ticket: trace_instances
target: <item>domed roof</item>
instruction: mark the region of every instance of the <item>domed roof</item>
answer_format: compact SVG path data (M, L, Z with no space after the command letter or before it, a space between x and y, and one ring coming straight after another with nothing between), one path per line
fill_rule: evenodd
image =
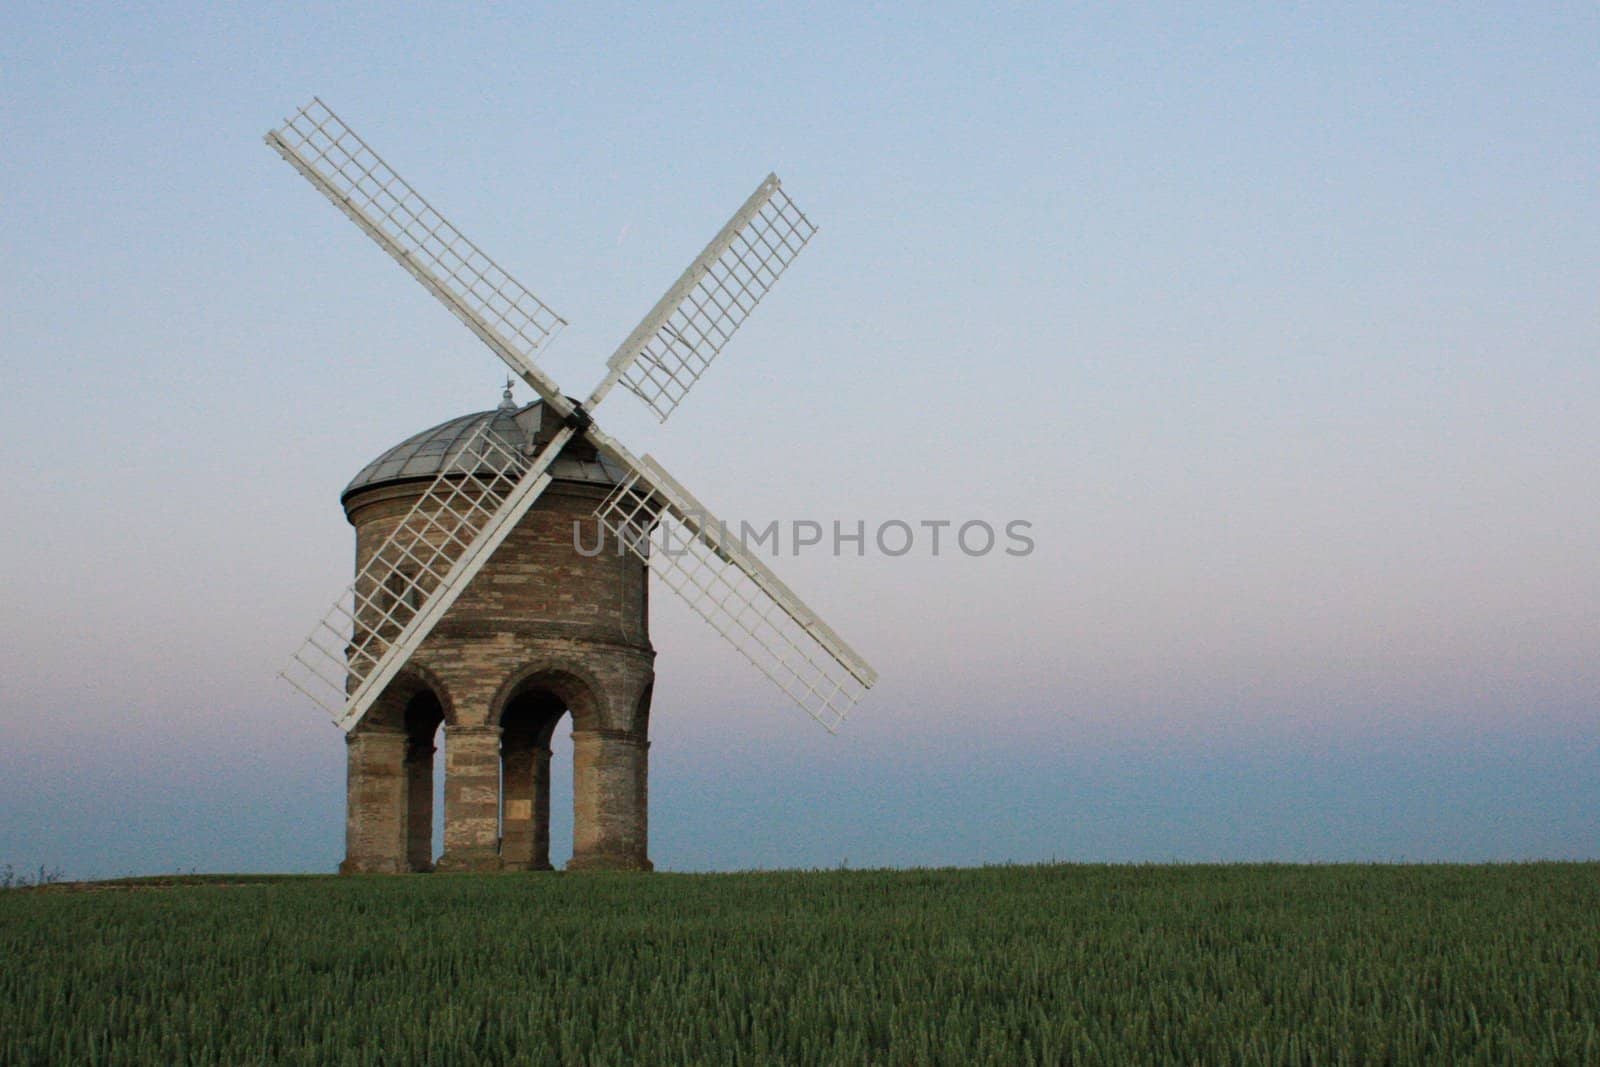
M519 408L511 401L508 389L503 403L494 410L472 413L454 418L415 434L382 453L362 468L341 493L341 502L362 490L390 484L429 480L457 459L473 435L487 423L490 432L510 448L528 455L530 445L547 440L551 432L541 433L542 402L537 401ZM553 479L597 485L614 485L624 477L620 468L574 440L562 452L549 469Z

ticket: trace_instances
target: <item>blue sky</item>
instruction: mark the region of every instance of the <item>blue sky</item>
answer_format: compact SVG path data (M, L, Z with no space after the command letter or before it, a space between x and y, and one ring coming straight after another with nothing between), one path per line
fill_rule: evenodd
M732 519L1032 521L1038 548L1029 557L784 558L780 573L875 663L884 679L838 738L828 738L665 595L656 597L651 854L662 868L1116 860L1510 859L1600 856L1600 439L1593 417L1600 391L1600 12L1577 4L1444 6L1024 8L378 6L237 8L13 5L0 18L0 369L7 545L0 568L0 860L87 876L183 869L330 870L341 852L343 751L337 733L272 676L347 576L352 542L336 494L369 457L414 431L496 401L500 364L260 143L263 132L317 93L456 223L572 322L545 362L570 393L588 389L612 348L763 175L774 169L822 231L668 426L620 393L603 421Z

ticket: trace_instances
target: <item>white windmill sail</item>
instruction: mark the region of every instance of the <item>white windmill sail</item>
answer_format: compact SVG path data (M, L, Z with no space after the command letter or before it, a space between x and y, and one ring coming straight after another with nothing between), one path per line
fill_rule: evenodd
M754 665L832 733L878 677L869 664L810 609L718 520L650 456L637 458L603 434L591 430L590 437L601 451L628 471L628 475L595 511L596 519L613 543L633 552L673 591Z
M617 380L644 402L662 423L668 418L764 296L817 230L783 190L777 176L770 173L610 358L607 375L585 405L591 410Z
M337 725L346 731L357 723L552 480L547 469L575 431L564 428L532 459L491 430L492 420L487 420L445 457L441 470L388 537L381 543L281 672L284 679L330 713Z
M519 376L562 415L571 408L557 386L533 361L533 354L565 325L565 321L446 220L328 107L317 98L264 137L269 144L488 345Z

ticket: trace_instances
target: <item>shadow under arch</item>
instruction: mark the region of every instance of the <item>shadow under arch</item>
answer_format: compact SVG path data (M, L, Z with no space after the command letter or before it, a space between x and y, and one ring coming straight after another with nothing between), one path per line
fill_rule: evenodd
M434 820L436 739L445 719L444 705L432 689L419 689L406 705L404 716L406 743L404 762L405 788L405 821L406 863L410 870L419 872L432 871L434 864Z
M405 731L406 727L406 713L413 699L423 692L430 693L438 705L441 722L447 725L453 724L456 718L454 706L450 691L441 678L426 666L413 661L402 668L384 689L352 731L371 730Z

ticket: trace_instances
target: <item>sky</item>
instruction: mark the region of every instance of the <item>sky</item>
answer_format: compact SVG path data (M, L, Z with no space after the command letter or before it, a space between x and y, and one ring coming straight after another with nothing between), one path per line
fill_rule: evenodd
M968 6L261 5L19 5L0 15L0 500L0 863L90 877L181 871L330 871L342 855L344 747L334 726L274 676L349 575L353 542L337 494L366 460L415 431L499 401L500 362L262 144L262 134L317 94L456 224L571 323L542 363L569 393L588 392L611 351L768 170L821 228L811 244L666 426L619 390L599 419L733 521L1031 523L1031 554L800 552L771 562L780 575L876 666L882 681L830 737L661 590L654 599L651 856L663 870L957 865L1012 862L1475 861L1600 857L1600 300L1600 13L1592 4ZM555 856L570 848L570 741L557 748Z

